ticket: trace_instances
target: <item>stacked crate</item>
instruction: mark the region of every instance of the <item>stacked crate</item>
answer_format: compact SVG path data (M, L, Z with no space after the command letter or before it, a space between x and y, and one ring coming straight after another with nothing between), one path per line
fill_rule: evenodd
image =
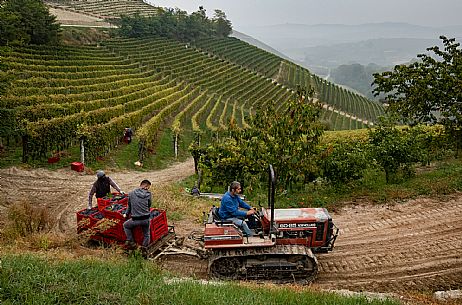
M164 236L168 234L168 230L167 219L165 211L157 209L151 208L150 225L150 240L151 244ZM142 244L144 236L140 227L136 227L133 233L134 238L136 243L140 245Z
M123 217L128 207L128 195L124 194L114 193L110 196L98 199L98 207L90 210L84 209L77 212L77 233L81 235L86 235L88 238L110 244L124 244L126 237L123 227L123 223L127 220ZM154 243L164 236L168 234L168 227L166 214L164 210L151 208L150 226L151 244ZM134 238L136 243L141 245L143 240L142 228L138 227L134 231Z

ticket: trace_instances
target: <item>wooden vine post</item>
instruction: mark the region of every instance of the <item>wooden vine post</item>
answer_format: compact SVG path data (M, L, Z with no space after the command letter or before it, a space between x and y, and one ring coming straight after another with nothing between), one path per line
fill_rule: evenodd
M139 145L138 154L138 158L139 162L141 162L142 163L144 159L145 149L144 140L140 140Z
M81 136L83 137L80 137L80 162L83 164L85 164L85 147L84 143L85 141L85 137Z
M175 157L177 160L178 156L178 152L179 142L178 144L179 138L179 134L175 132L174 137L174 151Z
M181 130L180 126L180 122L179 120L175 120L172 127L173 137L173 148L175 157L177 160L179 153L179 141Z

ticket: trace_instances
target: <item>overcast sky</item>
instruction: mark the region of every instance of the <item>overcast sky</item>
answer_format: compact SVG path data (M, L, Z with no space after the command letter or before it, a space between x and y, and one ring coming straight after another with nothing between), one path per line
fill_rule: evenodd
M285 23L312 24L355 24L385 22L403 22L421 25L433 26L454 25L462 24L461 18L462 14L462 0L200 0L174 0L170 1L162 0L145 0L156 6L179 8L188 12L197 11L200 5L204 6L209 17L216 8L224 11L236 30L242 27L258 25L269 25Z

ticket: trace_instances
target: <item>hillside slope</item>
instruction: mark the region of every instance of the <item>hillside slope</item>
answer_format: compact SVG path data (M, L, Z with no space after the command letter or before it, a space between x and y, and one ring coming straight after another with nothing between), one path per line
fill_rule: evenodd
M56 47L36 46L7 48L0 51L3 61L2 68L9 81L7 88L0 100L0 111L5 119L0 134L3 138L14 137L19 130L23 136L23 160L42 159L82 142L85 147L86 158L91 161L104 156L121 143L120 131L129 126L133 128L140 142L139 158L143 159L147 153L154 152L165 131L174 132L175 142L179 137L183 143L189 143L198 136L208 138L227 130L230 124L245 128L249 119L257 109L274 104L278 110L284 110L289 99L294 99L298 88L312 87L316 90L315 99L323 105L322 118L332 130L363 128L372 124L383 111L383 106L317 77L298 65L235 38L210 38L187 43L161 37L152 37L143 39L114 39L87 46L60 46ZM92 0L91 3L102 3L104 0ZM116 1L115 9L122 4Z
M257 51L253 50L255 45L260 50L266 50L266 53L258 51L254 56L267 57L272 63L265 64L268 66L277 61L282 62L277 68L282 74L275 76L274 67L271 73L263 73L268 77L272 78L294 90L300 87L313 86L318 94L318 98L325 104L325 108L335 113L340 114L340 120L337 119L337 115L332 116L330 112L323 116L326 121L335 121L330 123L332 129L348 129L361 128L363 123L368 124L375 121L378 115L383 114L383 109L382 105L369 101L363 97L338 87L331 83L325 82L313 75L316 82L307 83L303 80L311 73L298 65L292 63L292 60L270 47L247 35L235 31L232 35L240 40L249 43L240 45L240 52L244 52L247 54ZM140 0L132 1L121 0L116 2L107 0L91 0L84 3L76 0L69 0L62 2L56 2L52 5L60 5L65 9L79 11L85 14L98 15L102 18L106 18L110 16L114 18L120 15L121 7L125 8L123 13L129 15L137 12L143 15L155 14L156 8L147 4ZM227 59L244 66L252 69L256 66L248 62L236 61L241 56L228 56L225 54L230 48L221 49L213 48L208 48L209 46L199 43L198 46L206 49L214 55L218 51L219 55L227 57ZM354 124L345 124L345 118L354 118ZM358 114L355 109L365 108L365 112ZM229 43L229 40L225 40L224 44ZM351 106L357 104L366 104L365 105ZM276 56L268 56L273 53ZM368 108L374 109L369 111Z

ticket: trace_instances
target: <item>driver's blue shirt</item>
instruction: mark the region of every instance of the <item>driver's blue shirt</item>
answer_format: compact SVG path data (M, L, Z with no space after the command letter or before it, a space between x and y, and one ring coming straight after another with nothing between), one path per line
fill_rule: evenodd
M220 207L218 213L221 219L226 219L236 217L246 217L247 212L239 209L239 208L243 208L249 210L252 208L240 198L237 194L233 196L227 191L222 198Z

